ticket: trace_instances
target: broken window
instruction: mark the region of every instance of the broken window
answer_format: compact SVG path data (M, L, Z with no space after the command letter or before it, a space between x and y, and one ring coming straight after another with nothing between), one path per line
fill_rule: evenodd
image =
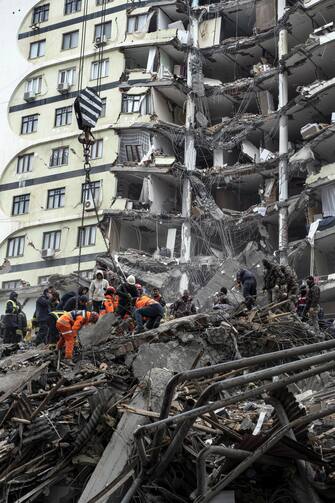
M148 15L146 14L140 14L142 15L133 16L129 16L128 19L127 33L141 32L145 31Z
M151 112L151 98L149 94L136 95L122 94L122 113L140 113L141 115L150 114Z
M120 142L120 149L119 158L120 162L139 162L145 154L149 151L150 145L150 134L146 131L126 131L121 133Z
M141 146L139 145L127 145L125 146L126 150L127 160L130 162L140 162L142 155Z

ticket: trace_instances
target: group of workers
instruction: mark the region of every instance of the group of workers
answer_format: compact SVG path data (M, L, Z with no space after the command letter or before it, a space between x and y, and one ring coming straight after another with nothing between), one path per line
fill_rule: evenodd
M73 356L79 331L83 326L97 322L99 318L109 313L114 313L121 320L131 318L136 324L136 333L158 327L165 313L166 302L157 288L153 288L151 296L145 292L141 284L137 283L134 276L130 275L117 287L111 286L104 276L104 272L98 269L89 287L80 287L77 292L72 291L66 293L61 297L54 287L45 288L42 294L36 301L36 308L33 318L32 324L36 329L35 344L47 344L51 347L60 350L65 346L65 359L72 361ZM6 305L5 314L2 321L4 328L4 342L8 343L19 342L25 337L28 329L27 320L16 292L12 292ZM196 309L188 292L186 290L181 297L170 308L170 314L177 318L195 313Z

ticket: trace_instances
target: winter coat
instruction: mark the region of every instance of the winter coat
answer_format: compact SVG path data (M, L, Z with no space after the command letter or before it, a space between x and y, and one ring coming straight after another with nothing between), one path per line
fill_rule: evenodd
M173 304L171 308L171 312L176 318L180 318L186 316L193 315L191 314L196 314L196 310L195 306L192 301L192 297L190 297L186 299L182 297L179 299Z
M103 278L101 280L96 278L99 273L103 276L103 272L101 270L97 270L96 274L95 275L95 279L92 280L89 289L89 300L91 301L95 301L99 302L105 300L105 293L109 285L107 280Z
M43 322L48 320L48 316L51 310L51 307L50 300L47 295L47 288L37 300L36 303L36 318L38 323Z

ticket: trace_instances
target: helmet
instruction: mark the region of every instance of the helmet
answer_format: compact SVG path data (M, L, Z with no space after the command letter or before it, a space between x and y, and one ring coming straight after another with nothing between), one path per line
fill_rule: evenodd
M106 291L106 295L111 295L116 293L116 289L114 287L110 286L111 287L108 287Z
M130 275L126 278L126 282L131 285L135 285L136 282L135 277L136 276Z
M89 322L92 323L96 323L98 321L99 317L98 313L97 313L93 311L90 313Z

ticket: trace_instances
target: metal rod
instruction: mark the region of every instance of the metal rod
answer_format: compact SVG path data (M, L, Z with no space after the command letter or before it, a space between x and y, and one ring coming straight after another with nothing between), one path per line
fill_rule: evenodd
M258 365L273 360L284 359L288 357L292 357L333 348L335 347L335 339L329 341L321 342L292 348L270 353L255 356L227 362L208 367L204 367L176 374L168 383L166 387L161 408L160 417L160 421L168 417L175 390L179 383L200 378L212 376L217 373L225 372ZM158 455L164 432L161 430L157 432L153 441L153 453L151 461L154 463ZM139 427L138 434L140 435L143 427Z

